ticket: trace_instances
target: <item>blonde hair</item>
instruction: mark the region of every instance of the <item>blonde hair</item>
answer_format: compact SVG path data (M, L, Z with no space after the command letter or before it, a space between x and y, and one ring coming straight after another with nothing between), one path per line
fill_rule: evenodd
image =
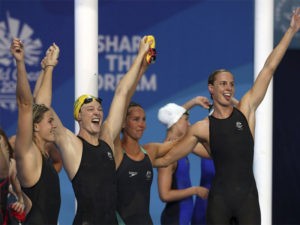
M45 113L45 112L49 111L49 108L42 104L33 104L33 126L36 123L42 122L40 121L42 120Z
M48 108L48 107L43 104L35 104L34 102L33 107L33 132L34 130L34 124L41 122L41 121L44 117L44 114L51 109ZM47 151L43 151L40 149L41 154L47 158L49 158L49 155ZM33 137L33 141L35 142L35 140ZM33 136L34 138L34 135Z

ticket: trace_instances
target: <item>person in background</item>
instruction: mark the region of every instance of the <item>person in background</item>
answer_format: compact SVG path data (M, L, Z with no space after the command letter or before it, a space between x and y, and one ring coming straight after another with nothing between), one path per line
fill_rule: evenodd
M158 187L160 199L167 203L161 215L161 225L170 224L190 224L192 216L194 204L193 201L193 196L195 195L204 200L208 197L208 191L207 187L197 186L192 187L189 171L189 160L187 156L173 163L167 167L158 169ZM167 104L159 110L158 117L160 122L167 126L167 133L165 141L169 141L176 140L184 136L190 127L189 116L189 110L193 107L198 105L208 109L209 101L206 97L198 96L187 102L182 106L172 103ZM209 155L201 144L198 144L193 151L199 156L207 158Z
M215 174L215 170L213 162L213 160L205 158L201 158L201 167L200 169L201 173L200 186L206 187L206 188L210 189L211 185L213 179ZM203 199L199 197L196 197L195 203L194 205L193 214L191 222L192 225L206 225L206 217L207 199Z
M142 106L134 102L130 102L124 120L122 131L123 136L121 140L119 135L115 141L115 145L122 153L122 157L116 160L118 197L118 211L126 224L153 224L149 211L150 199L150 192L153 176L153 167L163 167L168 165L179 159L175 157L169 157L168 153L177 141L172 141L161 143L149 143L142 146L139 142L146 128L146 116ZM202 105L206 104L204 101Z
M29 198L22 192L21 187L19 181L17 177L16 162L14 158L14 154L12 146L10 144L9 140L1 126L0 127L0 145L7 162L9 163L8 184L10 185L8 186L7 199L6 208L7 212L7 216L6 220L7 224L22 224L31 207L31 202Z
M6 135L1 127L1 131L3 131L3 132L0 133L0 225L5 224L7 224L8 217L7 206L7 199L9 184L9 177L8 179L9 173L9 158L8 153L6 149L7 143L9 141L5 140Z

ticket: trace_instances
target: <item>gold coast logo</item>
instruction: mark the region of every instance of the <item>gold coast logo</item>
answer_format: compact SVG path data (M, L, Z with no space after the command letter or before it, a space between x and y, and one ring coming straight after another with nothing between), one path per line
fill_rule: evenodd
M0 108L12 111L16 111L16 99L15 95L16 87L16 79L17 77L15 64L14 59L10 52L10 45L14 37L17 37L22 40L25 50L25 63L27 67L27 73L29 82L35 82L39 75L39 66L42 44L40 39L33 37L34 31L28 24L24 23L17 19L10 16L9 12L7 12L5 21L1 21L1 16L0 19ZM32 69L36 69L35 73Z

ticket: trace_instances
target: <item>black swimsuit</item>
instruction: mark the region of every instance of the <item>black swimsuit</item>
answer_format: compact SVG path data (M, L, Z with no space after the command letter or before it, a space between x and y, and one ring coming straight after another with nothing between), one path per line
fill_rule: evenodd
M118 224L115 212L116 210L116 203L117 198L115 162L111 148L106 142L99 140L99 145L95 146L90 144L80 137L78 137L82 140L83 148L81 160L79 168L75 176L72 181L72 184L77 201L77 212L73 224L87 225L104 224Z
M253 172L254 141L245 116L238 110L234 108L231 116L225 119L218 119L212 116L209 116L210 147L215 167L216 173L209 193L207 211L207 224L231 224L231 220L235 220L239 224L261 224L260 210L256 185Z
M8 177L4 179L0 179L0 225L5 224L7 221L8 216L7 213L7 199L9 183L9 179Z
M26 217L25 224L32 225L39 225L43 224L48 225L53 224L57 224L58 220L59 213L61 200L60 195L60 187L58 175L51 162L43 156L42 159L42 169L40 177L38 182L33 186L29 188L22 187L23 192L29 197L32 203L32 207L29 213Z
M151 162L149 158L144 149L142 149L145 154L145 156L142 160L138 161L133 160L129 158L125 152L121 163L117 171L118 193L118 211L121 217L124 221L126 225L135 224L135 225L139 224L148 225L153 224L150 215L149 211L150 199L150 192L153 176L153 171Z

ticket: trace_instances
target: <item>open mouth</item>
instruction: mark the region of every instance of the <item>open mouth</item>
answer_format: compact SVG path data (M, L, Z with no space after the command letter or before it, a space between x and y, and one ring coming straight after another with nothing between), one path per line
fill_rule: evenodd
M101 119L96 118L98 119L92 119L92 123L97 124L99 124L100 120Z
M227 93L229 94L225 93L227 94L224 94L225 99L228 101L231 99L231 94Z

